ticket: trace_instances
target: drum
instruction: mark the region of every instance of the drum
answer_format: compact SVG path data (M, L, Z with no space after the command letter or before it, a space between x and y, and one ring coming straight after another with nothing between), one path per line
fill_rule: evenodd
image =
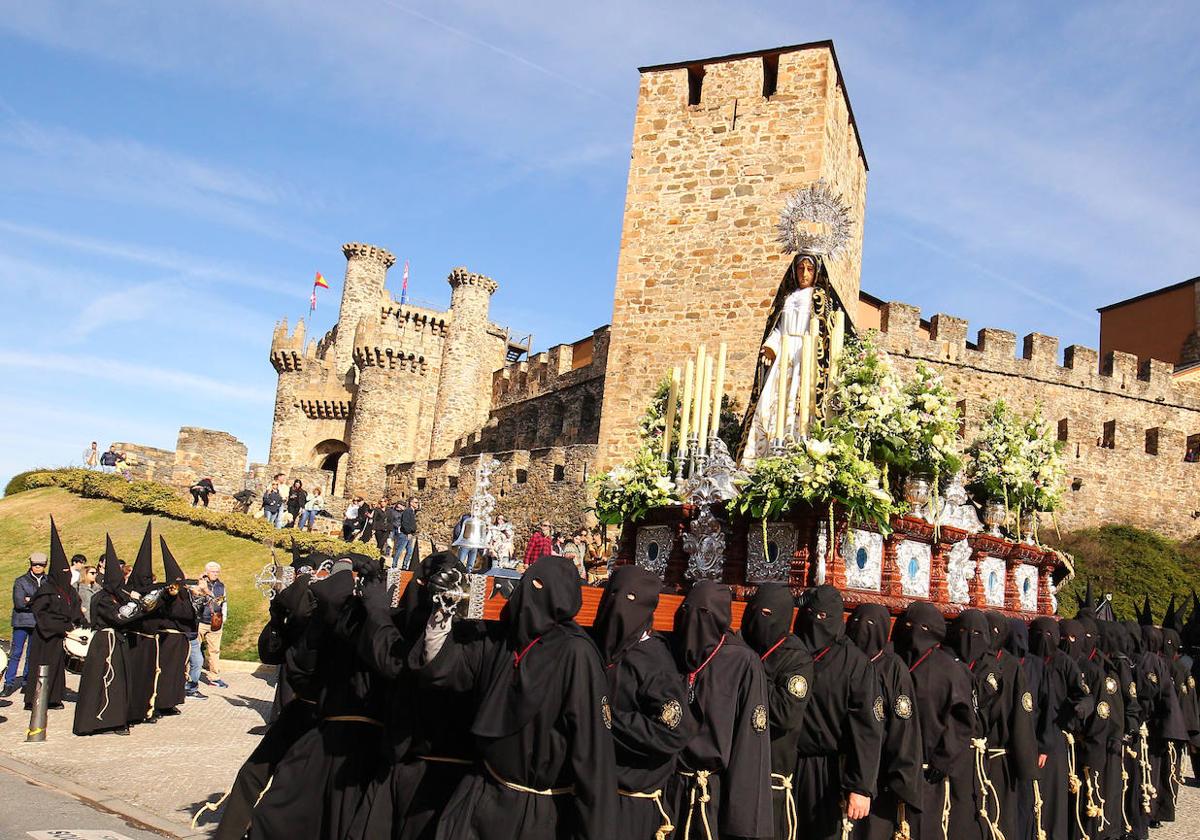
M94 632L86 628L77 628L68 632L64 639L65 666L68 671L78 674L82 672L84 662L86 658Z

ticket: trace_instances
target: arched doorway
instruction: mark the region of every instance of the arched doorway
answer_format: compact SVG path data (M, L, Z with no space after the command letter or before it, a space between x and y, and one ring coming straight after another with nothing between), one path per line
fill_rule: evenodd
M331 472L330 485L327 495L329 497L335 497L340 490L339 471L340 462L349 449L348 445L341 440L329 439L316 445L312 450L311 459L312 466Z

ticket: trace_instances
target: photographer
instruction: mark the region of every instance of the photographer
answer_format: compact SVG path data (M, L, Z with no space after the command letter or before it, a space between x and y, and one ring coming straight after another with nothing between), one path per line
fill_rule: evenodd
M205 567L204 575L199 579L198 586L203 586L205 592L203 605L198 608L199 624L197 644L203 646L206 669L210 675L212 684L221 688L228 688L227 684L219 677L222 628L227 615L226 586L220 579L221 567L217 562L209 562Z

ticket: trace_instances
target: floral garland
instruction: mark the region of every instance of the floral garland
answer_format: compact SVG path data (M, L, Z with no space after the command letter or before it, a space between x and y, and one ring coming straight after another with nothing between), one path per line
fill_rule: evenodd
M1049 423L1041 415L1040 407L1029 417L1019 417L1003 400L991 404L979 437L974 440L967 451L973 457L967 472L971 488L980 495L990 498L1003 498L1007 512L1014 512L1019 521L1022 513L1053 512L1061 508L1066 468L1060 453L1061 444L1057 441Z
M732 504L736 511L764 520L780 517L798 503L825 506L839 503L845 507L851 521L872 524L886 534L890 531L890 517L900 510L892 496L881 484L882 474L878 467L860 454L853 436L849 434L834 435L819 429L805 441L792 444L785 454L757 459L744 480L739 484L739 494Z
M668 505L678 501L675 485L667 473L667 465L650 449L643 447L632 460L609 471L595 475L591 480L596 488L594 511L598 521L607 525L618 525L625 522L633 523L642 519L651 509Z

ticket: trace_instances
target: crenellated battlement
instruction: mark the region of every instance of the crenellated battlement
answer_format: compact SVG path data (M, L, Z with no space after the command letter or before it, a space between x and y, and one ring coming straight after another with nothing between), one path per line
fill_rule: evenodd
M554 346L525 360L507 364L492 374L492 406L493 410L555 391L562 390L606 373L610 327L604 326L594 331L592 336L579 342Z
M408 337L396 326L396 321L389 319L383 323L375 319L362 318L355 329L353 352L354 363L361 370L368 367L376 367L385 370L407 372L423 375L427 372L428 366L424 355L406 346Z
M968 325L965 320L940 313L936 314L923 327L920 308L905 303L889 302L882 306L880 334L882 347L892 353L1001 376L1016 377L1044 384L1101 393L1200 412L1200 384L1175 379L1172 364L1152 359L1140 360L1134 355L1121 352L1109 352L1102 361L1096 349L1076 345L1066 347L1059 365L1059 339L1035 332L1023 337L1019 355L1015 333L988 327L978 330L975 342L967 341Z
M278 373L299 371L303 369L306 356L305 339L305 324L303 319L299 320L294 332L289 335L287 318L276 323L272 337L270 356L273 365Z
M364 243L353 242L342 245L342 251L347 260L356 259L376 263L387 269L392 267L396 261L396 257L390 252L380 247Z
M447 279L453 290L462 286L472 286L482 288L489 296L498 289L498 282L485 275L469 271L464 265L453 269Z

